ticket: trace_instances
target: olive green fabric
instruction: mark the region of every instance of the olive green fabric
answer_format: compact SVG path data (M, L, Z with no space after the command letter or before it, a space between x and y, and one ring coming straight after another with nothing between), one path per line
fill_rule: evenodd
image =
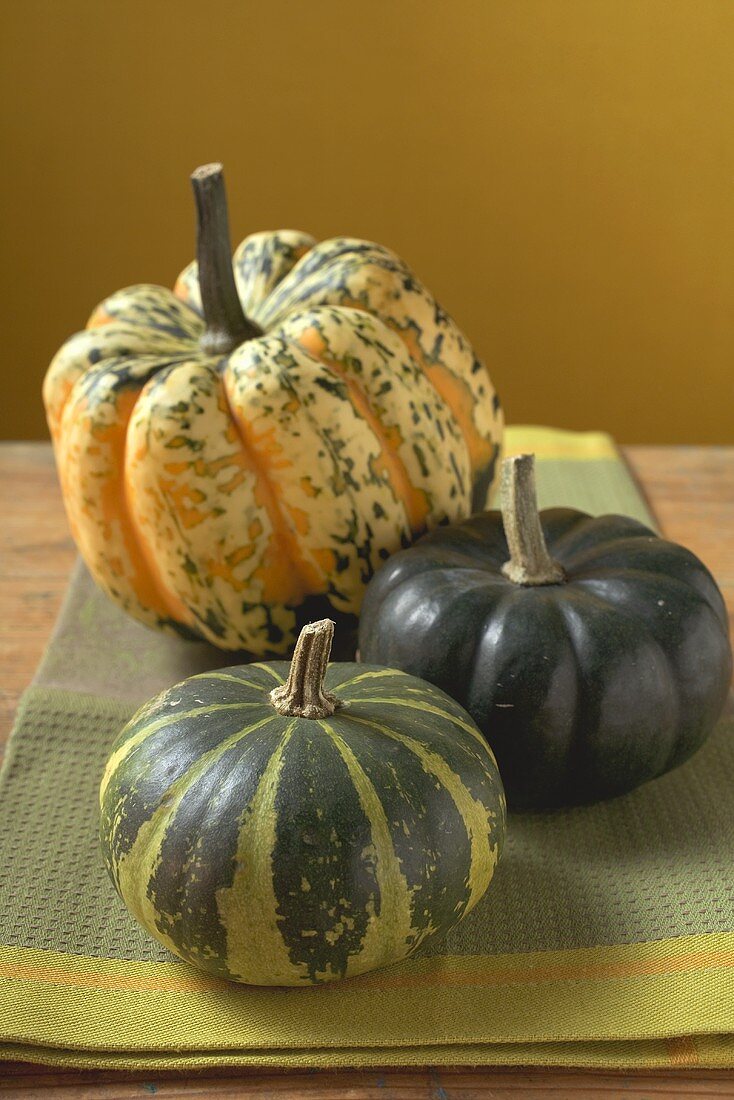
M734 930L734 797L734 743L731 726L724 722L690 763L630 794L598 805L554 812L510 815L506 846L491 887L483 900L442 942L425 944L422 954L459 956L554 950L638 942ZM4 945L113 959L170 960L170 954L133 922L107 879L97 847L98 787L112 740L135 708L128 703L35 686L26 693L2 778L0 817L0 939Z
M734 794L734 726L726 720L691 762L631 794L596 806L544 814L510 815L505 853L486 898L442 943L428 944L419 959L361 978L314 990L251 990L208 978L170 956L130 918L106 877L97 846L97 789L110 742L141 700L192 671L232 662L232 656L153 634L122 617L78 571L45 661L23 700L0 779L0 1056L64 1064L154 1068L232 1064L331 1066L487 1063L609 1066L734 1065ZM540 501L650 517L628 473L606 437L513 431L510 444L538 450Z

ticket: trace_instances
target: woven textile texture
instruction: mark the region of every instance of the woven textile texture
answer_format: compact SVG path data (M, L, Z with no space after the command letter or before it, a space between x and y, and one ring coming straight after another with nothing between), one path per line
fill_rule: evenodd
M142 699L193 671L232 663L232 656L154 635L121 616L78 570L48 653L22 704L0 780L0 1056L83 1066L158 1067L246 1064L299 1066L452 1063L642 1066L734 1064L734 726L725 720L698 754L682 768L620 799L552 814L510 815L506 851L487 896L449 936L406 964L317 990L252 990L208 978L169 955L130 918L105 876L97 846L97 787L111 741ZM508 447L538 451L541 504L566 503L594 512L619 511L651 521L626 469L606 436L513 429Z

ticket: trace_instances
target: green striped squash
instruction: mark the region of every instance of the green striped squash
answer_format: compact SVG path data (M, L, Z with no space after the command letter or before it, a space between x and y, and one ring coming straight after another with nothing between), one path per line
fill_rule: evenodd
M504 793L493 755L468 714L442 691L405 673L377 666L328 662L334 624L324 621L304 627L292 661L232 667L191 677L150 701L127 724L113 749L101 785L101 841L109 876L134 917L174 954L218 976L256 985L308 985L363 973L408 957L430 936L443 934L471 910L487 890L502 846L505 823Z

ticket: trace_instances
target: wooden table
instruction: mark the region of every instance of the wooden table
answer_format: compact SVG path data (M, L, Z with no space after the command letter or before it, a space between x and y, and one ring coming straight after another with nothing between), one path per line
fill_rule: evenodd
M145 1074L63 1071L17 1063L0 1065L0 1096L92 1098L211 1095L225 1097L246 1096L292 1100L298 1097L337 1100L474 1100L529 1095L537 1099L589 1096L638 1100L655 1096L734 1097L734 1072L681 1069L672 1072L622 1073L529 1069L427 1069L418 1071L302 1072L244 1072L240 1070L179 1074L171 1073ZM52 628L76 552L67 528L49 445L41 443L0 444L0 754L9 733L19 696L29 682ZM690 547L712 570L727 600L730 620L734 620L734 447L625 447L625 454L667 536Z

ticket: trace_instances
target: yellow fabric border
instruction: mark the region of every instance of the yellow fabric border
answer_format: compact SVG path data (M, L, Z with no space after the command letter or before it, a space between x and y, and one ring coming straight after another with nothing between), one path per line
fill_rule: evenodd
M619 460L619 451L612 437L606 433L597 431L578 432L533 425L507 425L504 432L503 449L503 457L523 452L533 452L538 460L561 459L577 461L608 459Z
M287 1051L271 1050L261 1052L229 1051L220 1053L158 1054L92 1053L59 1050L49 1047L31 1047L0 1043L0 1061L25 1061L59 1067L138 1071L185 1070L203 1070L225 1066L258 1069L317 1069L448 1066L527 1066L630 1070L734 1067L734 1037L726 1035L694 1037L686 1036L661 1040L617 1042L478 1045L388 1049L384 1048Z
M496 1045L529 1052L540 1044L563 1044L567 1056L572 1045L618 1043L668 1041L734 1030L734 932L619 946L495 956L447 957L419 960L346 982L303 990L253 989L206 978L184 964L98 959L16 948L0 949L0 1028L8 1044L31 1049L46 1046L52 1033L54 1048L104 1055L99 1063L116 1054L144 1062L157 1055L176 1065L195 1064L189 1060L214 1055L219 1063L234 1054L261 1063L286 1064L283 1055L290 1050L288 1064L314 1064L314 1052L322 1051L327 1065L339 1051L349 1051L348 1064L357 1064L353 1052L363 1047L364 1064L380 1064L391 1050L390 1063L402 1065L410 1049L452 1050L451 1062L472 1048L485 1051L479 1061L497 1061ZM18 1014L18 982L22 982L23 1014Z

